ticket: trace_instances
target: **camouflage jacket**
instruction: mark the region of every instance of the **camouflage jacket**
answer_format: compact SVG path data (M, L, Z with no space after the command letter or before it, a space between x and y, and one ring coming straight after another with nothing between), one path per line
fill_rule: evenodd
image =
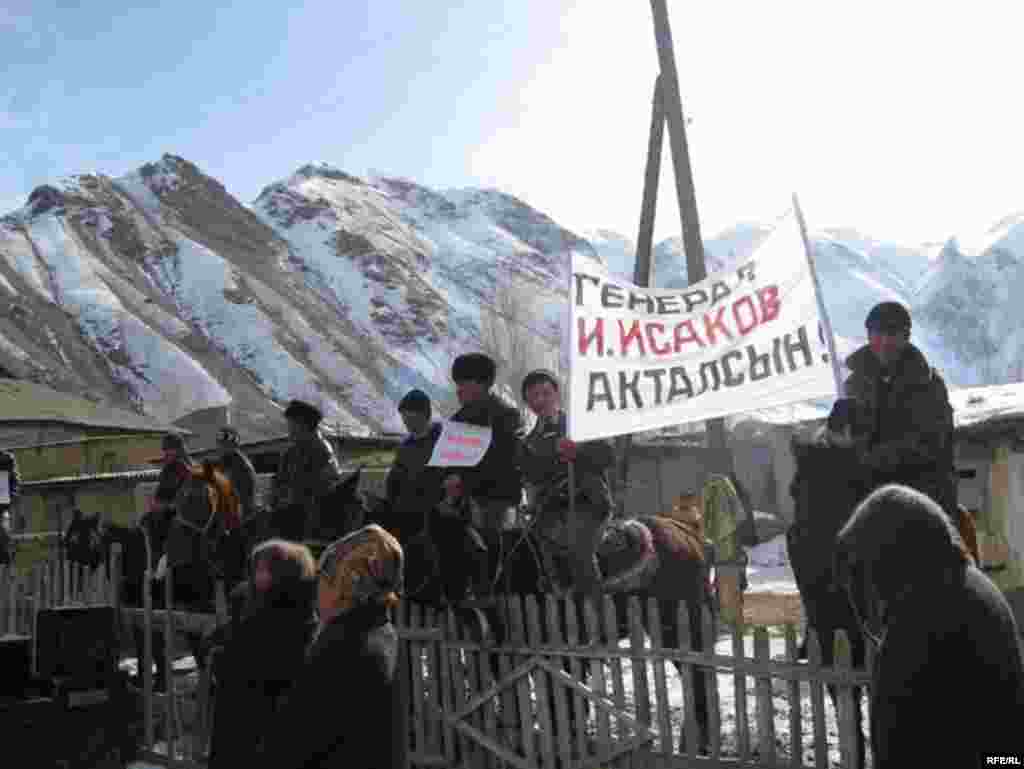
M333 448L326 438L318 433L310 437L293 442L282 454L277 472L273 475L269 507L272 511L298 505L303 507L307 513L316 511L319 498L329 491L342 477L341 467Z
M567 435L566 413L561 412L556 420L538 419L534 427L523 441L521 464L529 503L532 508L551 509L567 507L569 495L568 486L568 464L559 460L557 452L558 441ZM614 464L615 458L613 445L604 439L578 443L575 465L576 500L605 514L610 513L613 507L607 472Z

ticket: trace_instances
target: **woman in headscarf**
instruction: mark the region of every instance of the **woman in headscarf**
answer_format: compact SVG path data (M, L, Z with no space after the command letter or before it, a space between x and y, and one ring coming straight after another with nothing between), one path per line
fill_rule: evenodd
M257 546L251 556L246 608L235 616L220 640L224 644L215 667L218 688L215 698L214 727L211 742L209 769L245 766L253 761L257 754L259 739L273 723L273 717L280 699L290 687L303 664L306 650L316 628L314 601L316 566L309 548L300 544L273 538Z
M407 745L407 702L402 684L405 672L392 614L403 588L403 554L399 542L375 523L356 531L329 546L321 556L318 571L318 628L305 662L264 746L261 765L269 769L304 769L334 767L349 769L405 769Z

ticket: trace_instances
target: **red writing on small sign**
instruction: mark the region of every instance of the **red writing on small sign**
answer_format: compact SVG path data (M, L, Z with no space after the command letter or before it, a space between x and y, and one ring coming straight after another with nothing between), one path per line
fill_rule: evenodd
M447 435L446 442L453 445L457 445L475 447L479 447L482 443L481 438L477 436L459 435Z
M448 461L454 461L467 460L471 457L464 453L456 450L449 451L443 449L440 455L441 459Z

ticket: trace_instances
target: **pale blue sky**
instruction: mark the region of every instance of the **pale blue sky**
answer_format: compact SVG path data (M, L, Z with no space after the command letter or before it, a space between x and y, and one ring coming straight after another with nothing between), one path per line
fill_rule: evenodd
M374 172L404 176L434 187L488 185L511 191L573 229L607 227L635 237L656 56L648 1L551 0L341 0L311 0L302 4L192 0L157 2L0 0L0 211L20 205L32 187L66 174L98 171L116 176L170 151L194 161L245 202L307 161L326 161L356 175ZM739 220L775 218L798 190L812 227L847 225L910 243L989 225L1023 207L1019 40L1024 3L980 0L947 8L924 2L684 2L670 0L685 107L694 120L690 134L699 204L706 236ZM660 238L678 230L666 147L657 231Z

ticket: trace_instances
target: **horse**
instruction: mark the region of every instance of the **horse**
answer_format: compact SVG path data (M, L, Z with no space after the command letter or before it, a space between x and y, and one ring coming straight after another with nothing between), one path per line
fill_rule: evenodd
M541 600L559 588L544 549L551 545L542 541L532 525L502 531L495 545L497 552L480 559L480 551L487 545L464 519L435 510L427 514L419 533L405 539L407 600L432 602L455 609L457 619L473 619L473 610L483 613L488 640L499 645L508 640L509 626L497 599L500 595L532 595ZM702 651L705 641L701 608L710 603L708 569L705 559L703 521L697 496L682 497L673 517L642 515L610 522L597 553L604 580L602 593L613 600L617 641L629 636L628 608L631 597L640 598L643 624L651 630L646 600L655 598L661 619L661 637L667 648L678 647L677 601L686 601L692 649ZM698 744L706 753L710 740L706 688L694 687L695 713L699 731ZM588 643L587 625L582 602L575 602L577 626L583 644ZM369 515L376 520L395 520L379 498ZM693 681L703 681L703 671L692 665ZM499 677L497 654L490 658L493 673ZM586 675L590 663L582 663Z
M796 462L796 473L789 490L795 504L794 522L786 532L788 553L806 617L807 627L815 630L820 640L822 663L830 667L834 662L834 639L837 631L844 630L850 640L853 665L863 667L866 660L866 644L860 617L854 603L861 607L869 607L863 581L854 577L849 595L840 583L841 554L837 552L836 537L857 506L872 491L871 472L860 462L856 449L850 444L834 440L834 434L823 428L808 436L793 436L791 450ZM865 757L861 687L853 689L856 731L861 768ZM830 685L828 689L834 704L838 704L836 687ZM806 637L800 647L799 657L803 659L807 656Z
M364 466L360 465L354 472L332 484L326 491L318 496L317 502L319 513L312 532L312 539L322 542L333 542L363 526L368 508L367 503L359 489ZM305 522L301 520L291 520L286 510L264 511L258 521L253 521L252 529L258 536L250 538L250 547L274 536L289 540L299 540Z

